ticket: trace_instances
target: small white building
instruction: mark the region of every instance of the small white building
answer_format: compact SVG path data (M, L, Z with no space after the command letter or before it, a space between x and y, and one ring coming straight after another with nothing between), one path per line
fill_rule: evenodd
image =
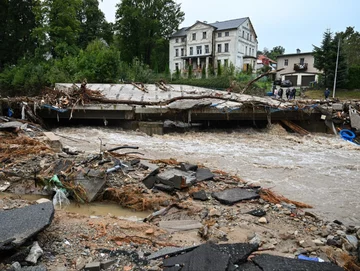
M200 76L204 68L207 74L210 65L216 71L219 64L226 66L233 64L236 70L248 70L255 71L257 58L256 57L258 46L257 36L250 19L247 17L238 19L212 23L202 22L198 21L193 25L189 27L185 27L176 32L170 37L169 54L169 69L173 74L177 69L182 73L186 73L190 64L195 75Z
M280 71L278 71L276 77L281 80L290 80L294 86L309 86L313 82L318 82L319 75L323 73L321 71L314 67L314 57L312 52L307 52L303 53L297 48L297 53L281 55L277 57L277 69L283 69Z

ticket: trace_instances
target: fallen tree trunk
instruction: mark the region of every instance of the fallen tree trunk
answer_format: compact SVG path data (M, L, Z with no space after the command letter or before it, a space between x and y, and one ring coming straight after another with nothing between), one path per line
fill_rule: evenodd
M254 83L263 77L268 75L271 74L275 74L280 71L285 69L283 67L282 69L276 70L275 71L271 70L267 72L260 75L254 79L249 82L248 83L245 87L240 93L241 94L242 94Z

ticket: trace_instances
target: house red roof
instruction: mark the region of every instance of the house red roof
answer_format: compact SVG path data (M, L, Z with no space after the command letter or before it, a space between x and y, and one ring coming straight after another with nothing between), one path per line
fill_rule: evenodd
M271 59L264 55L260 55L258 56L258 60L259 60L264 64L269 65L269 63L277 63L277 62Z

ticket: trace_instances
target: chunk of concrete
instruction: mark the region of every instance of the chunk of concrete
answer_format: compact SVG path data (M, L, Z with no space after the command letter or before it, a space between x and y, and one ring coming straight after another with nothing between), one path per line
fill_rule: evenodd
M360 130L360 116L355 109L353 109L350 105L349 109L349 113L351 125L351 127L356 129L359 130Z
M199 229L203 227L202 223L196 220L171 220L169 221L160 221L159 223L159 227L173 231L184 231L188 230Z
M16 121L9 121L11 122L0 123L0 130L6 130L10 131L13 130L17 130L21 128L24 124L24 123Z
M198 168L198 166L193 164L185 163L181 163L180 165L180 169L184 171L196 171Z
M194 173L185 172L181 170L173 168L172 168L158 174L157 176L160 182L166 185L172 186L173 187L177 189L181 189L189 186L196 181L196 177Z
M208 168L198 168L196 171L196 181L199 182L207 180L209 180L213 179L214 175Z
M10 186L11 185L10 182L4 181L0 181L0 192L3 192L7 190Z
M10 249L21 245L27 240L46 228L51 224L54 214L54 207L52 202L47 202L28 206L21 208L2 211L0 213L1 228L0 226L0 251L6 249Z
M333 104L332 105L332 109L336 111L343 111L343 104L341 103L335 103Z
M259 198L259 194L252 190L245 189L239 188L235 188L231 189L227 189L222 191L212 193L212 196L220 202L227 205L232 205L243 200L248 200L255 199Z
M100 264L101 269L105 269L105 270L111 266L115 263L116 263L116 259L112 259L110 260L102 261Z
M151 189L155 186L154 185L158 180L156 176L148 176L142 180L143 184L149 189Z
M85 168L81 169L76 173L75 178L75 184L77 185L81 185L84 189L86 192L86 194L88 202L94 201L99 193L101 192L104 187L106 183L106 180L104 172L103 172L96 170Z
M204 190L199 190L201 191L195 192L193 193L192 196L194 200L198 200L205 201L209 199Z
M46 137L45 141L54 151L58 152L62 152L62 145L59 137L54 134L55 133L49 132L44 132L45 137Z
M166 185L161 183L158 183L154 185L153 188L160 191L166 192L171 194L174 193L175 189L173 186Z
M100 271L101 269L101 263L99 262L92 262L87 264L86 264L84 268L84 270L89 271Z
M154 176L159 172L159 167L155 164L149 162L145 160L140 160L140 167L144 168L148 173L144 179L142 181L145 186L149 189L151 189L154 185L157 180L157 177Z
M253 258L253 260L257 266L258 266L264 271L276 270L279 271L295 271L302 270L307 271L305 270L318 271L343 271L344 269L334 264L325 262L318 262L301 260L283 257L270 255L266 254L262 254Z
M27 256L25 260L28 262L35 264L36 264L39 257L43 255L43 251L39 245L37 241L36 240L33 244L33 246L31 247L29 255Z

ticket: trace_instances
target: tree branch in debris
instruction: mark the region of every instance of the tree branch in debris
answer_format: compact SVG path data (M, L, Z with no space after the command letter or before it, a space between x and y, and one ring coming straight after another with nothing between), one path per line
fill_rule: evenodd
M280 71L284 70L284 68L276 70L271 70L258 76L254 79L249 82L248 83L245 87L240 93L241 94L242 94L249 89L250 86L257 81L263 77L271 74L275 74Z

